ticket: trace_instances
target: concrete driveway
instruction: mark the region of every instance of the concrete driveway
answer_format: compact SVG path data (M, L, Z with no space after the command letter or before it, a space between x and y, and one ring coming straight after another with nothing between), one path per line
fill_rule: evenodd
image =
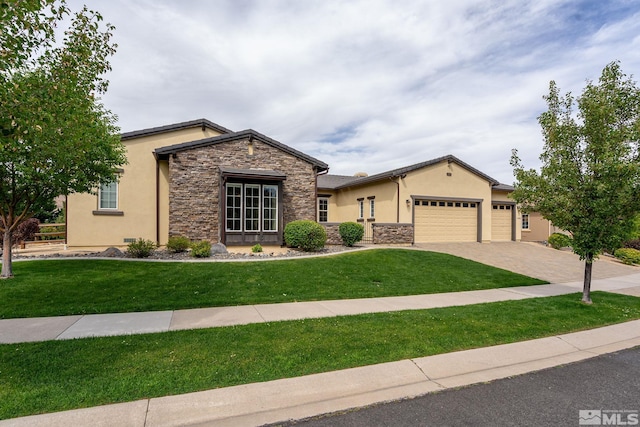
M584 262L579 260L578 256L568 250L556 250L538 243L524 242L494 242L492 243L434 243L416 244L417 248L438 252L446 253L522 274L555 283L582 281L584 276ZM594 263L592 275L593 279L601 279L640 273L640 267L627 266L608 256L602 256Z

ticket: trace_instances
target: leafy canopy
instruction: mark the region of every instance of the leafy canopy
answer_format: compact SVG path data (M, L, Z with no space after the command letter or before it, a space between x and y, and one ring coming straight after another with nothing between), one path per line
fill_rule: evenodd
M35 212L42 205L59 195L92 191L102 182L112 180L117 166L126 163L125 150L120 141L115 115L106 109L96 96L107 91L108 83L102 76L111 69L108 58L115 53L116 45L110 41L114 27L108 24L101 28L102 16L98 13L84 8L73 16L61 42L56 42L55 29L61 25L65 16L70 13L64 0L3 0L0 5L0 126L0 231L6 235ZM6 278L6 260L5 256L2 276Z
M635 82L622 73L619 63L614 61L605 67L598 83L588 82L581 96L576 99L569 93L562 96L554 81L550 83L549 93L545 98L549 109L538 117L544 139L544 148L540 158L542 165L540 171L524 169L516 151L512 154L512 164L517 181L513 195L524 211L538 211L555 225L573 234L573 250L583 259L590 262L605 250L618 248L632 230L634 217L640 210L640 160L639 153L640 131L640 90ZM579 111L574 113L576 103Z

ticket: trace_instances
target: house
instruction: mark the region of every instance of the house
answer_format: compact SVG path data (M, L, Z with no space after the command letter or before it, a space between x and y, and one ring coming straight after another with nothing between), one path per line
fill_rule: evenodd
M528 213L522 213L521 217L522 241L539 242L548 241L549 236L554 233L561 233L566 234L568 233L552 224L552 222L546 219L538 212L530 212Z
M101 185L94 194L72 194L67 197L67 244L71 247L123 246L141 237L165 245L170 236L185 236L193 240L205 240L231 245L282 245L285 224L298 219L318 220L327 229L330 243L340 243L338 224L347 221L357 221L365 225L367 241L378 243L411 243L450 241L483 242L521 240L520 216L509 194L513 189L451 155L370 176L363 174L352 176L329 175L327 164L251 129L235 132L204 119L123 133L121 139L127 150L128 163L116 171L117 179Z
M141 237L164 245L170 236L182 235L194 240L207 240L228 245L283 244L284 225L292 220L305 219L315 220L316 214L316 183L318 175L329 170L325 163L250 129L234 132L207 120L202 119L121 134L121 139L127 150L128 163L117 171L118 179L104 184L93 194L71 194L67 200L67 245L73 247L87 247L122 246Z
M508 196L514 187L503 184L452 155L449 155L424 162L370 176L360 172L354 176L320 175L318 179L318 221L326 226L331 239L337 240L337 224L347 221L357 221L364 225L366 238L375 243L473 242L512 241L521 240L520 217L515 204Z

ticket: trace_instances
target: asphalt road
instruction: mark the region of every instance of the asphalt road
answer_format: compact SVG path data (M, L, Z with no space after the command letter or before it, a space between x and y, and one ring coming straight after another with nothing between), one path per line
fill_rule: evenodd
M597 357L584 361L506 379L430 394L417 398L356 409L345 413L331 414L277 425L314 427L319 426L392 426L396 427L405 426L580 426L580 414L593 425L640 425L640 346L632 349Z

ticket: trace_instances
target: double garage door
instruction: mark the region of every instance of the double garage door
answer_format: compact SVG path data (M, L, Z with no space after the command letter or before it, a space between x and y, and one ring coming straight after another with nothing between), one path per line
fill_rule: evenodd
M470 201L463 201L415 200L414 207L415 243L438 242L478 242L478 224L480 203Z

